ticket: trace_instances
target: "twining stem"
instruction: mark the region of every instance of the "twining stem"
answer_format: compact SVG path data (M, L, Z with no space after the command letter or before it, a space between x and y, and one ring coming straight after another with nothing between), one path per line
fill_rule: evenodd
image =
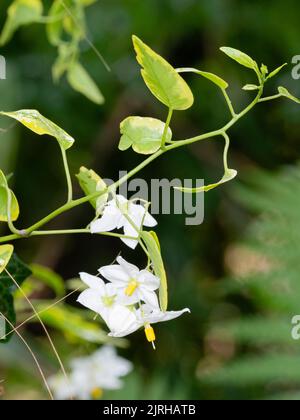
M68 203L72 201L73 196L73 192L72 181L69 168L66 151L62 146L60 146L62 155L64 168L67 182L68 192L68 197L67 201Z
M225 173L228 172L228 152L230 144L230 140L228 135L225 133L224 132L223 136L225 140L225 146L223 154L223 161Z
M80 205L88 202L93 199L97 198L109 192L113 192L129 179L131 178L163 154L174 149L192 144L196 142L211 138L218 136L224 136L230 128L234 125L260 101L263 91L263 85L262 83L255 98L244 110L237 114L226 124L218 130L211 131L198 136L183 140L173 141L171 145L166 146L150 156L129 172L113 184L107 189L86 196L76 200L71 200L25 230L20 231L16 230L14 234L0 238L0 243L11 241L24 237L38 235L41 233L35 232L43 226L58 216ZM80 230L80 233L87 233L86 230ZM171 114L169 111L169 117L171 118ZM77 229L74 233L78 233Z

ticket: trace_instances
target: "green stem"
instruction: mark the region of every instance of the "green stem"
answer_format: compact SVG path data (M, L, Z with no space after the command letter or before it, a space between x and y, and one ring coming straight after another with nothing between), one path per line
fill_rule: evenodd
M264 102L277 99L281 98L283 95L279 93L280 94L274 94L276 95L266 97L260 98L258 102Z
M228 171L228 153L230 142L229 136L225 133L224 132L223 136L225 140L225 145L223 155L223 161L225 173L229 172Z
M30 234L29 237L38 236L47 236L58 235L81 234L91 234L90 230L88 229L68 229L64 230L53 230L35 231ZM117 238L131 239L135 240L138 238L134 237L116 233L110 232L102 232L97 234L98 235ZM0 238L0 243L16 240L20 239L24 239L24 236L23 236L19 234L14 234L3 237Z
M76 200L71 200L25 230L21 232L16 230L15 234L0 238L0 243L18 239L25 236L30 236L36 231L56 217L82 204L86 203L95 198L97 198L104 194L115 190L152 162L165 153L171 150L197 142L206 139L218 136L223 136L237 121L250 111L261 98L263 91L263 86L262 84L255 99L242 111L234 116L228 123L218 130L215 130L189 139L176 141L150 156L142 162L136 167L117 181L107 189L103 191L94 193ZM67 172L69 167L65 166ZM68 180L69 190L71 189Z
M65 172L68 190L68 197L67 201L68 203L72 201L73 195L73 190L71 177L68 163L66 151L61 145L61 150L63 161L64 168Z
M165 147L168 131L172 117L173 113L173 109L169 108L168 114L164 129L162 137L161 148L164 149Z
M229 109L232 116L233 117L237 116L236 115L236 114L233 107L232 103L225 89L222 89L222 92L224 96Z
M197 136L188 139L175 141L172 145L166 147L166 151L168 151L176 148L195 143L196 142L213 137L219 136L225 133L234 125L257 104L263 92L263 84L259 90L257 95L253 101L243 110L238 114L237 114L226 124L222 128Z

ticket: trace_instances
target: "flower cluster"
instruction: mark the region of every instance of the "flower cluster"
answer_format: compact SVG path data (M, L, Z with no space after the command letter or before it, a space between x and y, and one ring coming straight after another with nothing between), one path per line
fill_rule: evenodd
M190 312L187 308L180 311L162 311L160 307L157 292L160 287L161 279L151 272L151 260L146 269L140 269L119 256L114 264L100 268L98 277L85 273L80 273L80 278L89 287L78 297L78 302L100 315L110 330L109 335L115 337L124 337L144 327L147 340L155 347L155 334L152 324L177 318L185 312ZM143 205L131 201L120 195L115 195L113 199L107 202L99 219L92 222L90 228L92 233L109 232L113 230L123 228L124 232L120 239L131 248L135 249L138 243L143 226L152 227L158 224Z
M74 398L81 400L97 399L101 398L104 390L113 390L120 389L123 384L121 378L128 374L133 368L131 363L125 359L117 355L116 350L110 346L104 346L90 356L73 359L71 363L71 372L68 379L61 375L55 375L49 379L49 384L54 394L56 400L64 400Z
M99 274L109 282L105 282L100 277L91 275L87 273L80 273L80 279L89 287L81 293L78 299L79 303L99 314L107 325L110 331L109 335L115 337L124 337L144 327L147 340L154 345L155 335L152 324L165 321L171 320L178 317L184 313L190 311L187 308L180 311L170 311L164 312L160 310L156 291L160 285L160 279L146 269L140 270L136 266L125 261L122 257L117 257L117 263L109 266L105 266L99 269Z

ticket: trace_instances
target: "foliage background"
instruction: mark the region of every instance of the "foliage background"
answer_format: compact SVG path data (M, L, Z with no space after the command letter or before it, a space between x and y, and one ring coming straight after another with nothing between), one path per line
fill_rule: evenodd
M277 238L279 223L274 223L274 202L281 220L291 220L291 228L280 233L280 242L288 254L297 251L297 217L291 218L290 212L298 209L300 188L294 178L279 191L268 194L286 165L296 167L299 154L300 110L297 105L283 100L259 105L231 131L231 166L239 170L240 179L205 195L205 221L201 226L185 227L183 216L160 216L158 230L169 275L171 308L191 307L192 315L158 327L158 349L154 353L138 333L130 338L130 346L119 351L135 363L135 370L128 378L124 389L106 397L117 398L242 399L297 396L300 388L299 342L293 342L290 335L291 318L297 313L297 286L300 268L296 254L292 263L277 255L275 259L284 265L277 282L283 287L284 309L275 304L271 276L266 286L263 275L258 282L264 291L270 291L264 297L239 279L252 271L273 270L267 260L269 246L261 247L252 241L253 222L262 232L268 221L271 225L270 232ZM176 66L196 67L217 73L230 82L230 92L237 107L242 107L253 95L240 90L244 84L253 82L251 73L230 61L219 50L220 46L227 45L240 49L273 69L299 53L299 27L295 0L271 2L236 0L101 0L87 10L89 35L113 70L108 73L90 48L82 43L82 61L104 93L107 103L99 108L71 90L65 82L53 86L50 71L56 52L48 43L42 25L32 25L17 32L12 42L0 51L8 61L7 80L0 82L0 109L36 108L76 137L77 144L70 152L71 171L76 174L80 165L92 167L102 176L117 179L119 169L131 169L141 160L133 152L117 152L120 121L128 115L144 115L165 118L165 109L149 94L140 77L131 42L131 34L137 34ZM63 171L55 142L40 139L21 127L11 127L8 120L1 119L1 128L12 128L0 135L0 167L8 173L13 172L14 189L22 204L20 226L29 225L62 202L65 194ZM43 264L53 269L66 279L73 278L80 271L95 272L98 267L113 261L120 248L120 242L112 239L73 236L22 241L16 244L17 253L26 261ZM217 141L207 141L184 150L173 151L143 172L145 178L203 178L214 181L221 173L221 149ZM188 78L196 98L195 106L186 113L176 113L172 127L178 139L220 126L228 117L224 102L217 89L206 81L193 76ZM15 337L10 344L0 348L0 379L5 379L5 398L45 398L32 361ZM48 373L54 373L57 368L38 324L24 330ZM86 206L54 221L49 228L82 227L91 219L92 211ZM66 362L70 356L92 351L92 346L65 340L61 333L53 331L56 345ZM294 94L300 96L300 83L292 79L290 64L279 78L278 84L287 86ZM0 6L0 27L4 22L9 1L3 0ZM239 244L244 240L256 248L252 255ZM246 322L251 323L252 339L243 332ZM267 210L272 213L257 224L257 216ZM293 265L293 292L283 286L289 283ZM254 171L257 167L268 172L267 179ZM248 320L260 318L260 329ZM251 187L236 188L242 181ZM45 289L40 297L52 297ZM143 255L138 255L135 263L142 262ZM215 328L229 321L231 326ZM283 193L287 190L292 192L287 199ZM123 248L125 257L132 254Z

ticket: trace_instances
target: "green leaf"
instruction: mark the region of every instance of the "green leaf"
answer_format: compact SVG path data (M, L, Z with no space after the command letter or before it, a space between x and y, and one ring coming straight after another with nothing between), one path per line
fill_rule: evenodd
M68 134L62 129L54 123L40 114L37 110L26 109L13 112L0 112L0 114L14 119L18 121L28 128L32 131L39 135L49 135L55 138L63 149L66 150L70 148L73 144L75 140Z
M8 42L12 37L14 33L20 26L27 25L31 23L38 22L43 12L43 5L41 0L15 0L8 9L7 15L7 19L4 25L0 38L0 46L2 46Z
M143 68L141 71L142 76L147 86L155 97L169 108L175 110L185 110L189 108L193 105L194 99L193 95L188 85L184 80L168 62L154 51L137 37L133 35L133 43L137 56L137 60Z
M132 116L125 119L120 125L120 129L122 136L119 145L119 149L123 151L132 146L134 151L141 154L151 154L160 149L162 143L162 139L166 124L156 118ZM171 128L168 128L166 139L167 142L171 140L172 136Z
M211 184L204 186L196 188L175 187L176 190L179 190L186 193L195 193L206 192L219 186L220 185L230 181L236 177L237 173L237 171L233 169L228 169L225 173L221 180L216 183Z
M93 194L97 192L104 192L107 188L107 186L100 176L95 172L84 167L81 167L79 172L76 176L82 189L86 196ZM90 202L97 211L97 213L101 213L102 210L108 199L108 193L105 193L99 197L90 200Z
M251 91L258 90L259 88L259 86L252 84L246 84L242 89L247 91Z
M55 61L52 67L52 75L54 82L58 82L60 79L68 70L72 61L72 57L78 53L77 48L77 46L70 43L63 43L58 46L58 56Z
M277 75L282 69L283 68L288 64L286 63L284 63L284 64L280 66L273 71L267 76L266 80L267 80Z
M300 100L294 96L285 88L280 86L279 88L278 86L278 92L283 96L299 104L300 104Z
M11 207L10 209L11 221L15 221L18 219L19 215L19 205L16 197L13 192L9 189L6 178L2 171L0 169L0 222L7 222L8 220L7 214L8 196L8 190L10 191L11 197Z
M65 287L63 278L52 270L51 269L41 265L37 264L32 264L31 263L30 268L32 272L32 276L36 279L49 287L55 292L58 297L64 296L65 292Z
M160 280L159 298L160 302L160 306L162 311L167 311L168 305L168 289L166 272L164 266L163 259L162 259L160 247L157 235L153 232L142 232L141 237L145 243L151 259L153 266L155 274Z
M242 65L255 71L259 70L258 69L257 63L249 56L246 54L236 49L229 47L221 47L220 50L232 59Z
M16 316L14 308L14 303L13 294L17 288L14 283L6 272L2 271L0 275L0 312L10 321L12 325L15 325L16 320ZM6 267L6 269L15 280L19 286L32 274L30 270L14 253L10 259ZM12 327L7 322L5 327L6 335L12 331ZM0 337L0 343L4 343L10 340L13 334L11 334L5 338L1 340L2 337ZM9 249L10 254L11 249Z
M4 271L11 258L14 249L13 245L7 244L3 245L0 245L0 274Z
M220 77L212 73L198 70L199 69L191 68L179 68L175 70L179 73L181 73L190 72L195 73L209 80L222 89L225 90L229 87L228 83Z
M67 78L70 85L74 90L84 95L90 100L95 103L100 105L105 102L104 98L101 92L96 84L91 77L80 63L76 62L71 65L68 70Z
M65 11L65 9L62 1L60 0L54 0L52 5L49 11L48 16L52 21L46 24L46 30L49 42L53 45L56 46L60 44L61 38L63 31L63 19L59 19L59 18Z

